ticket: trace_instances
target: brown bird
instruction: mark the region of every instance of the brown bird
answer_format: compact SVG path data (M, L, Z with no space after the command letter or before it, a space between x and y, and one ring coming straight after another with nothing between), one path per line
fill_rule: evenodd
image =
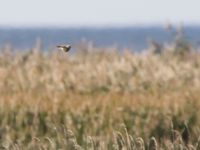
M57 48L65 52L67 52L71 49L71 45L58 45Z

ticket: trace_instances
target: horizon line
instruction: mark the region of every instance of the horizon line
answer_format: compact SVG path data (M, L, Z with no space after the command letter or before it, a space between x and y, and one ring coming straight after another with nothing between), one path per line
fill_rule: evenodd
M191 23L180 22L178 23L168 22L164 22L162 23L138 23L130 24L132 23L126 24L119 23L114 24L110 23L112 24L14 24L16 25L10 24L0 24L0 28L12 28L10 29L15 28L19 29L23 28L27 29L26 28L61 28L95 28L99 29L97 28L129 28L136 27L140 28L157 27L166 27L167 25L171 25L173 27L183 26L184 27L199 27L200 25L200 23L195 22Z
M114 28L118 29L129 28L145 28L158 27L165 28L166 25L162 24L136 24L132 25L122 25L118 26L114 25L0 25L0 29L71 29L69 28L74 29L105 29ZM184 24L183 27L200 27L200 23L198 24ZM172 23L172 27L177 27L181 25L173 24Z

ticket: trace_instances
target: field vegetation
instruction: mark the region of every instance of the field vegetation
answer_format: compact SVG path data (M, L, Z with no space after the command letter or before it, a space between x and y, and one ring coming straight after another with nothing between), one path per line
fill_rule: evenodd
M44 53L39 48L35 48L29 51L16 53L9 50L9 48L2 48L0 55L0 149L22 150L52 150L56 149L61 150L76 150L80 149L93 150L104 150L108 149L121 150L156 150L160 149L167 150L200 149L200 141L199 137L200 133L200 91L200 53L194 52L188 44L179 40L174 46L164 47L154 43L150 49L152 50L141 53L135 53L128 50L120 52L115 48L100 49L90 46L79 46L76 53L65 53L55 50L50 53Z

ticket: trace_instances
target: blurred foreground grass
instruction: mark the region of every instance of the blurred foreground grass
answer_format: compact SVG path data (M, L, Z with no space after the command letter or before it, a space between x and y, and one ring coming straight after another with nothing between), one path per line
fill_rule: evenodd
M200 99L200 54L188 54L183 56L179 56L168 53L159 55L146 52L146 53L137 54L127 51L121 54L115 51L109 50L108 52L102 51L77 53L73 55L56 52L46 54L36 51L31 51L23 53L14 53L5 51L0 54L0 145L2 149L28 149L32 150L39 149L122 149L185 149L200 148L198 141L200 133Z

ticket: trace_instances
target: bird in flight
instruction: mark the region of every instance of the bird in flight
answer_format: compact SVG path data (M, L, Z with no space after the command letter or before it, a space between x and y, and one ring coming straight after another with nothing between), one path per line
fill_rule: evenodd
M57 48L65 52L67 52L71 49L71 45L58 45Z

